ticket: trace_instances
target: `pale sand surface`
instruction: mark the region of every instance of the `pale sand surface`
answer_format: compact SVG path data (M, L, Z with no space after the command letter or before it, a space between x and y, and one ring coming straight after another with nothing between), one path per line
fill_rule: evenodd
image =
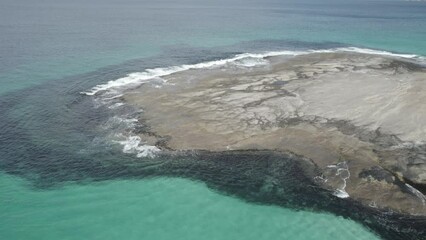
M421 193L405 185L406 180L421 185L426 185L426 75L425 69L405 60L374 55L350 53L317 53L293 57L270 57L268 65L252 68L230 66L217 69L188 70L163 77L168 82L160 88L148 83L125 93L124 100L135 107L143 109L140 120L150 130L139 135L148 143L175 150L201 150L220 151L250 149L265 149L292 152L311 159L324 174L316 179L319 183L341 197L349 196L367 205L405 213L426 215L425 199Z

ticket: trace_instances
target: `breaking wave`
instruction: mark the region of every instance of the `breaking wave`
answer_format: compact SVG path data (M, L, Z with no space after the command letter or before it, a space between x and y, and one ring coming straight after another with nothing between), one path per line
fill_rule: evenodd
M161 150L155 146L148 145L143 143L142 139L138 136L130 136L125 139L120 141L115 141L118 143L122 145L123 145L123 152L126 153L132 154L136 154L137 157L154 157L156 153L157 153Z
M105 91L118 90L124 88L137 86L149 80L169 75L174 73L192 69L206 69L218 67L228 64L232 64L237 66L250 67L267 64L267 60L264 58L276 56L295 56L316 53L350 52L398 57L410 59L415 59L423 61L425 60L423 57L412 54L400 54L384 51L371 49L352 47L348 47L344 48L338 48L318 50L294 51L276 51L261 53L245 53L236 55L231 58L193 64L188 64L176 66L148 69L143 72L139 72L131 73L124 77L114 80L109 81L106 83L98 85L85 92L80 93L91 96L98 94Z

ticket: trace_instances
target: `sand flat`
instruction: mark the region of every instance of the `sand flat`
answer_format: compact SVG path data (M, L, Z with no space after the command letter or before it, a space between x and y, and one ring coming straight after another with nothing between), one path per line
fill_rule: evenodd
M426 185L426 133L426 72L423 67L404 59L357 53L315 53L294 57L268 57L269 64L250 68L227 66L211 69L188 70L162 77L168 82L159 88L148 83L124 93L124 101L143 110L139 120L151 129L149 134L140 133L141 138L152 137L152 133L167 140L162 146L175 150L198 150L223 151L253 149L265 149L295 153L311 159L323 173L321 184L326 188L345 194L356 200L382 208L389 208L395 211L416 214L426 214L425 201L403 184L405 180L420 185ZM343 162L346 169L333 170ZM338 175L344 170L350 173L346 177Z

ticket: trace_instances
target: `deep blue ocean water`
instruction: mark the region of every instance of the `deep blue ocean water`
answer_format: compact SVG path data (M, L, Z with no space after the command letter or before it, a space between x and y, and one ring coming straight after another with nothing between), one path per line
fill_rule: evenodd
M55 0L0 0L0 239L250 239L378 239L379 237L360 223L324 212L299 211L275 206L256 205L208 188L204 183L174 178L145 178L130 164L141 160L130 154L123 154L119 145L104 140L110 129L100 127L117 112L95 107L92 99L80 93L102 83L151 68L197 63L230 57L238 53L283 50L324 49L353 46L426 56L426 2L350 0L303 1L255 0L205 0L160 1L114 0L73 1Z

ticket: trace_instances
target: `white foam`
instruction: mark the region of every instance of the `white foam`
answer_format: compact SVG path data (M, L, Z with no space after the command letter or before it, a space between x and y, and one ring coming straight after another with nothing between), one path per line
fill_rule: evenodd
M335 169L336 171L335 175L341 179L342 180L342 184L338 187L336 189L333 193L336 197L342 198L346 198L350 197L348 193L347 193L345 189L347 184L347 179L351 178L350 177L350 174L348 165L347 165L346 161L334 165L330 165L326 167L328 168Z
M269 61L263 58L259 58L247 57L248 58L244 58L236 61L233 63L238 66L244 67L248 67L248 68L252 67L265 65L269 63Z
M338 48L335 50L339 51L354 52L367 54L380 55L391 56L404 58L413 59L420 59L424 60L424 58L420 56L413 54L401 54L393 53L385 51L371 49L352 47L349 47L345 48Z
M100 126L103 130L107 131L106 139L111 142L117 144L121 144L123 153L132 154L136 154L136 157L155 157L156 153L160 152L161 150L155 146L152 146L145 143L142 138L134 134L133 131L139 123L138 119L134 118L124 115L120 116L114 116L109 118L105 123Z
M115 141L118 143L122 145L123 145L123 152L126 153L132 154L136 154L137 157L154 157L156 153L160 152L160 149L155 146L147 145L143 144L141 138L138 136L130 136L125 139L126 140L119 141Z
M277 51L258 54L246 53L237 55L232 58L213 61L189 65L185 65L162 68L148 69L144 72L131 73L125 77L110 81L104 84L97 85L87 92L82 92L82 94L90 95L94 95L99 92L114 88L118 88L130 85L137 85L143 83L144 81L169 75L174 73L191 69L197 69L210 68L224 65L228 63L236 62L237 64L249 67L255 66L261 64L266 64L264 58L274 56L282 56L286 55L293 56L314 53L350 52L356 52L368 54L384 55L408 58L417 58L417 55L407 54L396 54L388 52L369 49L365 49L353 47L346 48L340 48L321 50L297 51Z
M367 54L391 56L404 58L425 60L424 58L413 54L397 54L389 52L377 50L353 47L347 47L345 48L338 48L319 50L295 51L276 51L261 53L245 53L236 55L231 58L212 61L188 65L183 65L160 68L148 69L143 72L137 72L129 74L125 77L109 81L107 83L98 85L86 92L81 92L83 94L91 96L103 91L107 91L111 89L120 89L124 87L139 85L149 80L169 75L174 73L191 69L200 69L216 67L231 63L242 65L248 67L252 67L261 64L265 64L265 58L275 56L294 56L315 53L351 52L354 52Z
M115 103L109 106L108 108L113 109L123 106L125 104L122 102L117 102L119 103Z
M128 129L133 129L136 125L138 122L139 121L135 118L129 118L117 116L115 116L110 118L102 125L101 126L102 128L107 130Z

